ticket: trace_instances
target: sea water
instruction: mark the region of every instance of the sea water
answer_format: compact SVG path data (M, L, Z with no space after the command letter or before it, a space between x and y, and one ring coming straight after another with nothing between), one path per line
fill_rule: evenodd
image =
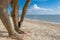
M55 22L60 23L60 15L26 15L25 18L33 19L46 21Z

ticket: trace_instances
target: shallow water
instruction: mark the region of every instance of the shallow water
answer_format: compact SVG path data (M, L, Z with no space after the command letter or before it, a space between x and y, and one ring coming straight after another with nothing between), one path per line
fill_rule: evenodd
M25 18L35 19L40 20L47 21L60 23L60 15L26 15Z

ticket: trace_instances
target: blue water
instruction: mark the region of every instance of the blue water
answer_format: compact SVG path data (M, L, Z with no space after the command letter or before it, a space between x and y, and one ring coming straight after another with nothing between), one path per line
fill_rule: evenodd
M47 21L60 23L60 15L26 15L25 18L35 19L40 20Z

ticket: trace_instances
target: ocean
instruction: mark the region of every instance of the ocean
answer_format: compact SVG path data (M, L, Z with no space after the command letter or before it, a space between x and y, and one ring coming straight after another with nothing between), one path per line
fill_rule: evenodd
M54 22L60 23L60 15L26 15L25 18L33 19L45 21Z

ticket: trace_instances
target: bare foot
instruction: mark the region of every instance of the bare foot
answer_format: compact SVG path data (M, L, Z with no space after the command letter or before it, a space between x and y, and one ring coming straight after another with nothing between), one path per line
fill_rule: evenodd
M22 40L24 38L17 36L19 35L13 34L9 36L10 38L18 40Z
M19 35L15 33L11 33L10 35L9 33L9 37L13 39L15 39L19 38Z
M26 34L26 33L18 28L15 28L16 32L18 32L20 34Z

